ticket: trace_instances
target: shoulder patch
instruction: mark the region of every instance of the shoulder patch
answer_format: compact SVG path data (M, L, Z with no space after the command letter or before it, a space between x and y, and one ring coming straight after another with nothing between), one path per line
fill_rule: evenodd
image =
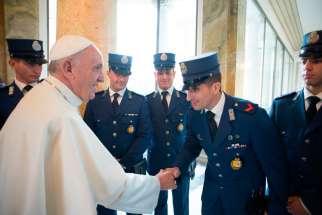
M233 108L236 110L241 111L243 112L252 114L256 112L258 108L258 105L249 101L245 100L237 100L239 101L235 101L234 105L233 103Z
M275 100L279 100L289 98L290 99L295 97L298 96L299 92L292 92L287 94L286 94L279 97L275 98Z

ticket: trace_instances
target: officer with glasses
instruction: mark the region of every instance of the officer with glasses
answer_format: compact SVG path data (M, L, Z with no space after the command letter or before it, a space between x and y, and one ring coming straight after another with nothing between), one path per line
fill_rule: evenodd
M302 74L304 82L304 88L299 91L290 93L274 100L269 114L279 130L281 138L287 153L288 159L290 176L289 181L290 188L287 208L289 213L294 215L317 214L322 214L322 160L320 159L322 152L322 58L322 31L314 31L304 35L303 41L300 51L299 56L302 61Z
M10 57L9 64L15 74L15 80L11 84L4 87L0 89L0 130L12 111L16 106L20 100L38 81L41 74L42 68L42 64L48 63L45 58L43 50L43 42L39 40L29 39L7 39L8 49Z

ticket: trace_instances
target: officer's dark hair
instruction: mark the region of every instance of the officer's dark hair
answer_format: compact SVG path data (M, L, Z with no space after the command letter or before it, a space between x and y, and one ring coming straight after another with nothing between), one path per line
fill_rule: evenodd
M196 80L194 80L194 83L190 84L188 84L191 88L195 90L200 84L205 84L209 86L210 86L215 83L217 82L221 83L221 73L219 72L214 72L216 73L211 73L211 76L205 77L200 78Z
M209 85L211 85L216 82L220 82L221 84L221 74L220 72L216 72L211 74L213 74L213 75L206 79L204 82L205 83Z

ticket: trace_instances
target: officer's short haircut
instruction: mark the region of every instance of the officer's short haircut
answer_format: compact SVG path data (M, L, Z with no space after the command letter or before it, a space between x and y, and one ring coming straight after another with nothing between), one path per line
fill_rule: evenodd
M206 79L204 82L205 83L209 85L211 85L216 82L220 82L221 84L221 73L219 72L215 72L217 73L213 73L213 75Z

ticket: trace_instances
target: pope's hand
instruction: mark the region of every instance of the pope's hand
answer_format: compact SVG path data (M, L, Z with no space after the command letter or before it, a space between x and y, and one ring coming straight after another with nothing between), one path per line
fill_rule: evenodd
M171 168L167 168L166 170L167 172L171 172L172 175L176 178L178 178L181 174L180 169L177 167L173 167Z
M156 176L158 177L160 184L160 189L163 190L169 190L176 189L177 187L175 179L176 178L171 171L162 170L162 168L159 173Z

